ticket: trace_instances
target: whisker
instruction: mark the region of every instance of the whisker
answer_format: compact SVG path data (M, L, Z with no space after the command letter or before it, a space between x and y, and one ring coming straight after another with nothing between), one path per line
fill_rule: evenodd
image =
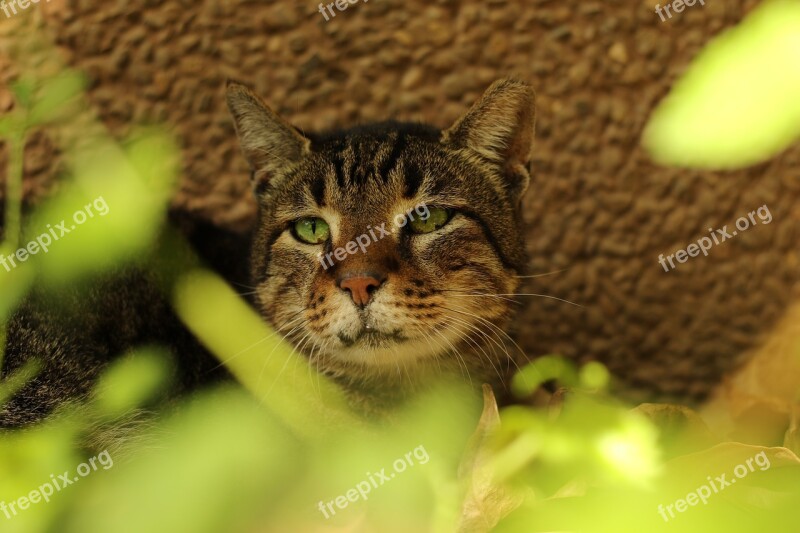
M475 296L494 297L500 300L508 301L508 302L519 305L521 303L512 299L503 297L503 295L490 294L484 293L468 293L460 291L449 289L443 289L442 292L452 292L457 293L453 296Z
M258 290L254 290L256 291L253 291L237 293L239 296L244 297L249 296L256 295L260 292Z
M431 330L437 334L452 348L453 352L456 356L466 372L466 375L470 383L471 388L474 386L472 380L469 370L468 366L456 347L439 331L435 329Z
M283 366L265 394L262 396L261 403L265 401L267 396L269 395L288 365L290 359L292 359L291 355L295 353L301 354L302 352L295 347L294 343L291 343L292 349ZM270 353L263 366L259 376L258 384L260 384L263 377L263 373L266 367L266 363L271 356L277 346L270 352ZM299 347L301 342L306 342L304 341L311 336L311 332L306 332L297 345Z
M312 332L307 332L298 344L297 349L293 349L292 353L295 353L295 351L302 356L304 347L309 341L314 342L312 338ZM279 381L282 374L284 372L289 361L288 357L286 361L268 390L267 391L262 399L262 403L271 392L277 382ZM300 357L298 358L293 358L295 366L298 364L301 359ZM263 368L262 370L262 376L263 374ZM259 382L261 378L260 375Z
M248 285L236 282L230 282L234 285L236 285L240 287L254 290L258 290L258 287Z
M301 310L291 316L292 320L278 328L275 328L272 333L263 338L221 362L216 366L211 369L216 370L237 357L278 334L284 329L302 320L303 318L302 313L305 311ZM291 332L282 337L284 340Z
M513 359L507 348L499 336L495 340L496 332L490 328L488 333L473 325L482 336L493 343L505 354L508 359ZM451 311L476 318L476 319L492 328L494 328L508 338L518 349L524 356L524 352L522 350L511 337L500 328L486 319L464 311L459 311L455 309L445 308Z
M456 317L448 316L447 318L451 320L455 320L468 328L464 335L459 335L459 338L464 341L475 347L483 353L495 372L496 372L502 384L504 380L499 370L495 365L493 360L478 342L474 340L467 334L470 330L475 331L481 335L485 335L485 333L475 326L462 319ZM496 357L496 352L493 351Z
M320 364L322 353L327 347L330 341L327 339L320 343L314 342L314 347L309 358L309 363L308 365L309 371L315 371L316 375L317 392L320 400L322 400L322 394L321 377L322 373L320 369ZM317 350L316 357L314 359L314 350ZM313 359L315 361L313 367L311 363Z
M545 273L530 275L514 276L515 278L524 279L529 279L547 276L550 275L564 272L568 270L569 269L560 269L562 270L553 271Z
M472 324L465 320L454 316L446 315L446 317L452 320L455 320L469 327L473 328L473 330L482 335L485 339L493 341L495 345L499 347L507 354L507 350L500 344L499 344L485 332L476 325ZM459 311L451 310L457 312Z
M585 306L576 303L568 300L549 295L530 293L510 293L508 294L486 295L483 296L532 296L545 298L560 301L578 307L584 308Z
M431 352L436 354L434 359L437 365L437 369L441 375L442 372L439 352L442 347L437 345L435 349L431 343L432 337L424 330L420 327L415 325L413 330L421 334L431 349Z
M475 318L505 336L517 349L523 358L527 360L527 354L522 349L517 342L501 328L495 324L488 320L473 313L471 313L461 308L461 311L444 306L442 308L449 310ZM518 371L520 368L514 358L509 355L509 359L517 367Z

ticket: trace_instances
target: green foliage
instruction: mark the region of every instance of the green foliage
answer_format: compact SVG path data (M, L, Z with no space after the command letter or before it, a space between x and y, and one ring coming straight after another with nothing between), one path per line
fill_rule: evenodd
M299 434L318 437L327 436L331 428L349 427L356 430L359 423L347 412L344 399L338 389L321 376L312 374L305 360L243 302L239 296L214 274L204 271L189 272L180 280L175 288L175 307L184 322L228 367L249 390Z
M49 283L66 283L87 273L103 272L124 262L131 262L144 255L154 242L163 225L166 209L177 179L177 149L172 139L164 133L154 130L134 135L123 148L106 138L98 138L79 147L71 159L74 179L69 182L64 191L37 210L25 234L26 243L48 233L49 226L54 227L63 221L70 233L52 244L48 253L34 256L26 265L39 268L42 279ZM81 225L75 221L76 214L86 213L86 221Z
M526 366L513 378L512 389L521 397L531 394L545 382L553 380L569 388L556 418L551 411L514 405L501 411L502 426L495 437L497 452L491 462L498 480L506 480L532 488L540 495L547 495L570 482L643 487L651 486L660 468L657 434L654 427L642 416L627 409L605 393L608 382L608 371L597 363L590 363L577 371L572 363L557 356L544 356Z
M84 493L76 496L70 509L59 526L62 531L167 532L192 532L239 531L243 525L258 517L260 508L280 499L284 487L292 483L296 463L301 457L296 446L254 402L240 391L227 390L200 396L183 408L181 414L164 421L156 429L159 435L144 435L151 442L137 453L134 460L118 459L114 469L95 474L93 479L82 480Z
M676 83L671 92L653 113L643 136L643 144L657 162L669 165L709 168L735 168L750 165L770 158L786 148L800 137L800 62L797 57L800 46L800 3L793 0L768 0L751 13L740 25L723 33L706 46Z
M165 364L166 358L164 354L157 350L136 353L121 359L104 374L96 388L96 393L94 399L94 407L101 418L112 421L121 418L134 407L145 404L148 399L156 396L157 392L168 384L169 367Z

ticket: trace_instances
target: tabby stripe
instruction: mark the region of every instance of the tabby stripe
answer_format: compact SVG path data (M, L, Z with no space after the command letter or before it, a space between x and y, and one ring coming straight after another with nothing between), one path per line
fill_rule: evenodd
M265 195L270 185L268 180L262 179L256 182L255 179L255 171L251 171L251 181L254 185L254 194L257 199Z
M385 184L388 181L391 171L395 169L399 163L400 156L405 149L407 144L407 140L406 135L401 132L397 136L391 151L381 163L380 167L378 169L378 176L383 178Z
M324 176L319 176L310 184L310 192L315 201L317 205L321 207L325 205L325 200L326 180Z
M259 272L255 276L259 279L255 280L262 283L267 277L266 267L271 263L272 249L275 243L285 230L285 228L279 228L274 230L267 238L263 246L264 254L263 261L260 262L259 267Z
M345 145L340 154L344 175L351 184L357 181L357 161L359 158L356 154L356 148L353 146L352 141L348 141Z
M331 156L332 161L333 159L334 170L336 177L337 184L341 189L346 187L345 175L344 170L344 157L341 152L337 152Z
M423 174L416 163L413 162L406 166L404 196L407 199L413 198L418 192L423 180Z
M481 217L475 213L464 209L459 209L459 213L473 220L480 225L488 242L490 243L497 253L500 260L504 267L519 271L521 265L517 265L513 262L504 254L503 250L494 236L491 230Z

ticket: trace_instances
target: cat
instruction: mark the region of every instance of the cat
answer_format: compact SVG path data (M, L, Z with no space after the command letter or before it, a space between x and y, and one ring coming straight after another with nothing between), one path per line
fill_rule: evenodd
M507 341L515 294L526 265L520 204L530 180L529 165L535 122L534 92L527 83L507 78L493 83L476 103L447 130L421 124L390 121L310 135L286 123L246 86L229 81L225 97L248 165L259 213L250 244L250 285L255 289L251 305L322 373L341 384L357 408L372 415L389 409L425 384L444 375L461 376L477 387L486 382L502 388L518 362ZM62 404L87 399L98 376L114 357L138 345L157 344L169 347L176 364L175 391L184 392L230 376L181 324L163 295L171 282L161 274L131 267L122 274L104 277L88 290L66 289L66 295L80 311L65 318L52 309L48 295L35 293L14 314L8 325L4 378L34 356L42 359L43 371L0 408L0 428L19 427L44 419ZM320 258L381 227L381 238L324 268ZM211 243L195 234L192 243Z
M528 84L506 78L493 84L463 117L445 131L424 125L387 122L319 135L305 135L285 122L244 85L229 83L227 100L245 158L249 163L259 210L251 267L251 283L256 287L256 307L273 326L307 351L311 364L351 390L370 391L370 401L398 395L422 382L422 376L441 371L462 372L476 382L501 380L510 363L503 340L514 303L504 296L515 292L526 263L519 205L530 179L528 167L534 128L534 93ZM419 205L427 206L432 222L420 230L391 224L391 235L323 270L319 258Z

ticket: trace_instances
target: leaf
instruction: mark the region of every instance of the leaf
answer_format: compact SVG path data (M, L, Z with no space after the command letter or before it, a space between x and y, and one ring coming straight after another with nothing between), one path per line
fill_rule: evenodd
M21 299L26 295L34 280L33 271L25 264L20 264L18 260L14 255L16 251L11 249L7 244L0 246L0 323L4 322L8 316L12 313Z
M33 102L34 94L36 88L36 84L32 77L24 76L11 83L10 87L19 106L26 110L29 110Z
M97 386L96 406L102 415L112 419L122 415L131 409L138 407L154 396L157 390L164 384L169 373L165 355L154 351L144 351L126 357L115 363L102 377Z
M34 258L46 282L54 284L68 282L87 272L98 272L141 257L149 251L163 225L170 196L177 178L176 146L169 136L152 131L129 145L126 150L110 140L101 138L93 139L73 155L71 161L75 176L75 185L66 188L62 194L48 202L35 213L26 233L26 240L43 242L47 249L46 253L38 253Z
M207 271L199 270L185 275L176 285L174 297L174 304L179 316L187 326L230 370L238 380L298 434L308 437L326 436L333 428L344 427L356 428L360 425L347 408L345 397L335 383L322 376L312 376L308 362L277 334L219 277Z
M717 443L710 430L698 413L684 406L669 404L661 404L645 403L638 406L633 410L648 417L656 426L659 430L659 440L666 457L672 457L705 449Z
M500 417L496 399L490 385L483 384L484 408L477 428L471 437L459 467L459 477L467 484L467 493L461 511L461 518L458 531L488 531L504 516L520 505L524 499L521 495L512 493L509 489L494 481L492 471L486 466L490 451L489 444L489 437L500 425Z
M11 398L30 381L35 378L41 368L40 362L36 359L30 359L23 366L8 377L0 380L0 407Z
M518 397L522 398L528 396L544 383L551 380L556 380L567 386L578 386L578 377L574 366L561 357L553 355L548 355L539 358L527 365L520 371L513 376L511 387L513 393Z
M0 136L4 137L7 136L15 130L17 125L14 119L13 115L7 115L0 119Z
M733 168L751 165L769 158L786 148L800 136L800 3L792 0L765 1L738 26L722 34L702 50L669 94L653 113L643 135L643 145L657 162L667 165L710 168Z
M70 491L80 490L72 502L71 513L62 514L58 523L49 528L66 532L113 531L118 533L191 531L199 533L257 530L243 527L243 520L252 520L255 510L270 506L286 497L287 489L296 477L294 466L298 460L298 447L275 422L265 417L258 404L241 391L232 389L210 394L203 394L155 427L147 436L148 446L140 446L133 459L115 454L113 469L99 469Z
M784 441L784 446L796 454L800 454L800 406L793 406L790 419L790 425L785 434Z
M31 107L28 120L30 126L40 125L54 121L64 114L65 108L77 95L81 94L86 85L83 76L76 73L69 72L58 77L52 79L43 85L37 99Z

